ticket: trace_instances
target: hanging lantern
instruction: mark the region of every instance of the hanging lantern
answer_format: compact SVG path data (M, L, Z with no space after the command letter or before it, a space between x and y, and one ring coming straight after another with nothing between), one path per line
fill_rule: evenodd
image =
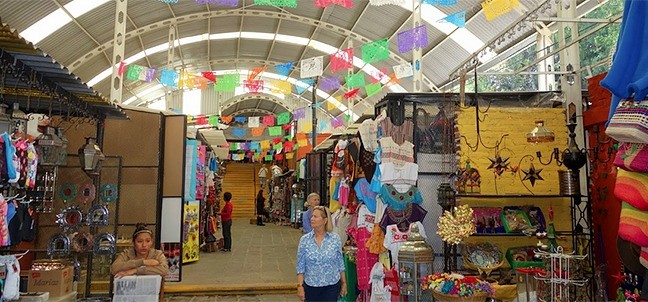
M423 277L433 273L434 253L433 249L425 241L424 237L420 234L418 224L412 224L407 241L402 244L398 251L398 259L400 290L401 301L432 301L431 292L422 290L422 283Z
M437 190L437 201L440 206L444 209L450 209L456 205L456 194L454 190L449 183L441 183Z
M13 103L13 109L11 114L11 118L13 123L13 128L11 132L12 134L15 130L15 132L24 133L26 132L27 124L28 119L27 114L20 109L19 103Z
M49 166L59 165L59 158L63 144L59 137L55 133L55 128L47 126L44 133L39 136L36 140L35 146L38 156L38 162L40 165Z
M6 112L8 105L4 104L0 104L0 134L5 133L11 133L12 126L12 122L10 117Z
M86 137L86 144L81 147L78 151L79 158L82 170L90 176L94 176L99 175L101 168L101 164L105 157L98 145L96 143L96 139L91 137Z
M526 135L527 138L527 142L534 143L549 142L553 142L555 139L555 134L544 126L544 120L538 120L534 122L536 125L534 129Z
M69 142L67 138L64 134L64 129L62 128L56 128L56 133L62 143L62 146L59 154L58 165L64 166L67 165L67 161L68 145Z

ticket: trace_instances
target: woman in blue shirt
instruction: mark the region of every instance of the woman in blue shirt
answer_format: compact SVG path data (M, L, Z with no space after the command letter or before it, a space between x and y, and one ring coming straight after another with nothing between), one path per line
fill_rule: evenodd
M346 283L342 251L342 245L340 237L336 234L332 232L333 228L329 209L323 206L317 206L312 209L312 213L310 221L313 231L302 236L298 247L297 260L298 295L301 301L311 302L316 301L334 302L338 300L338 297L346 295Z

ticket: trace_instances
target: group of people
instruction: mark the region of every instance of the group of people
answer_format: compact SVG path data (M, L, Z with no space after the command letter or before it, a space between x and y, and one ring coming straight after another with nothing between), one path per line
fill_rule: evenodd
M341 239L333 230L333 225L330 210L326 207L320 205L320 196L316 193L310 193L307 198L308 209L304 214L303 220L305 233L300 240L297 253L297 294L301 301L337 301L339 297L346 295L346 282ZM162 251L153 248L153 233L146 225L141 223L136 226L132 236L133 248L125 250L117 256L111 267L111 273L117 278L134 275L167 275L169 270L167 260ZM231 192L225 192L223 196L225 203L221 212L224 242L223 252L231 252L232 198ZM261 213L258 208L265 200L260 189L257 200L257 211ZM258 224L263 225L259 219Z

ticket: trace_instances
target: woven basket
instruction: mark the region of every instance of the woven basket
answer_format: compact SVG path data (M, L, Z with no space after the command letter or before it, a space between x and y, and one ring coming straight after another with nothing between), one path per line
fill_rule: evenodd
M484 302L488 295L487 293L479 293L469 296L461 296L449 295L445 294L435 291L433 291L433 295L435 299L439 300L441 302Z
M605 132L609 136L620 142L641 143L648 143L648 101L638 102L634 102L631 100L624 100L616 109L610 120Z

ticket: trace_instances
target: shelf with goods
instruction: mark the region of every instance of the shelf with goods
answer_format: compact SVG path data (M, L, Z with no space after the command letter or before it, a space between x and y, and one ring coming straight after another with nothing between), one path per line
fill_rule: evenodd
M457 196L457 205L466 204L473 208L494 208L534 206L539 208L543 214L546 226L550 223L549 216L549 207L553 207L553 222L555 229L558 244L562 246L567 250L571 250L573 245L572 240L572 224L571 197L559 195L513 195L509 196L505 195L465 195L461 194ZM527 246L534 246L540 241L547 245L547 238L539 238L532 234L528 236L520 232L515 233L477 233L464 240L465 243L474 244L485 242L489 242L495 244L504 255L509 248ZM510 268L510 264L506 261L504 261L502 268Z

